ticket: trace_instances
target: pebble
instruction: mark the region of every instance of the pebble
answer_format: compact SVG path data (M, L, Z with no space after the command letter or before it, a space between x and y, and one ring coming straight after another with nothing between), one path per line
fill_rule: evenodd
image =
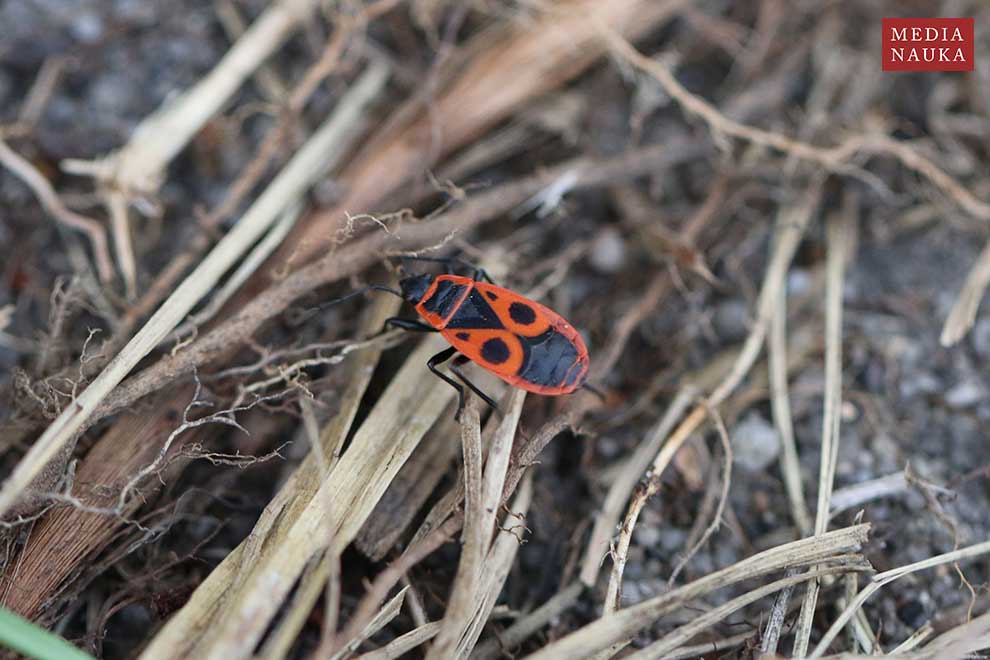
M633 539L637 545L643 546L649 548L657 546L660 542L662 534L659 527L652 525L637 525L633 533Z
M771 465L779 455L781 448L781 442L777 431L760 413L750 412L732 431L730 436L733 448L734 462L744 470L753 473L762 471Z
M591 249L589 260L593 268L602 274L613 274L622 270L626 262L626 248L624 240L618 231L611 227L606 227L599 235Z
M745 337L749 331L752 319L749 307L745 301L736 299L724 301L716 306L713 320L715 328L719 336L727 341L733 341Z
M969 378L953 386L945 395L945 401L949 407L957 409L969 408L980 402L985 398L986 394L983 384L974 378Z
M662 530L658 540L660 548L666 553L670 553L683 550L688 534L685 530L674 527L669 527Z
M103 37L104 31L104 22L102 18L96 11L90 10L84 10L75 13L74 19L69 27L70 32L74 38L83 43L88 44L92 44L97 42Z

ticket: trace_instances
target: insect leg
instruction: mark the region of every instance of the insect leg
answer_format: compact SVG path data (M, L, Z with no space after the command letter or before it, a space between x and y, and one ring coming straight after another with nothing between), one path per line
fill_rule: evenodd
M438 353L429 359L427 363L428 368L437 376L456 389L458 393L458 406L455 415L455 421L459 421L461 412L465 404L463 387L447 375L439 371L436 366L446 361L456 354L457 348L451 347Z
M459 366L465 364L470 361L462 355L457 357L451 367L451 371L466 385L492 408L496 411L500 411L495 401L474 384L460 371Z
M606 396L604 392L600 389L586 382L578 388L587 390L598 397L602 402L606 402Z
M383 331L391 326L397 327L408 331L425 332L439 332L436 328L415 319L408 319L397 317L390 317L384 321L383 327Z

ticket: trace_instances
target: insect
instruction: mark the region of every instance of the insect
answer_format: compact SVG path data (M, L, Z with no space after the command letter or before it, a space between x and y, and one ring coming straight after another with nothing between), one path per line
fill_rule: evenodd
M585 386L589 364L588 350L578 331L556 312L511 290L495 285L483 269L474 268L473 277L423 274L405 277L399 281L400 291L381 286L369 287L398 295L415 307L420 319L393 317L386 320L385 325L413 331L438 332L452 345L428 359L427 366L437 376L457 390L459 399L455 420L459 418L464 402L463 383L496 410L497 404L476 386L458 368L470 360L491 372L512 386L543 395L564 395ZM460 382L440 371L437 367L454 357L451 370ZM416 257L417 260L447 263L466 263L457 259Z

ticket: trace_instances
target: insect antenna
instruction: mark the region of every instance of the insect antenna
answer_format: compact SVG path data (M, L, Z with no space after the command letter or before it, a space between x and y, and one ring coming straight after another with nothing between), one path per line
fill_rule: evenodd
M303 310L297 322L303 322L326 308L365 294L370 291L383 291L397 296L403 298L402 293L395 289L382 285L369 285L356 290L344 296L325 302L313 307Z

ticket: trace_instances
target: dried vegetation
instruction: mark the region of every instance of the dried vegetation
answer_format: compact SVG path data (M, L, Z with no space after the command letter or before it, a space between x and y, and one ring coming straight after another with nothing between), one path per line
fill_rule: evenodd
M0 240L6 246L0 283L0 547L2 604L102 658L660 658L769 656L955 658L990 648L988 448L990 321L979 305L990 280L990 150L990 68L981 61L973 74L879 74L880 17L904 13L976 15L978 53L986 52L990 9L983 3L624 0L450 0L130 2L0 4L0 24L15 26L0 42ZM395 256L455 254L485 265L499 282L549 303L584 332L592 352L591 379L607 396L528 397L475 370L479 382L501 400L497 416L471 398L459 424L452 419L455 392L425 369L443 339L378 331L400 304L386 295L318 306L363 284L395 281Z

